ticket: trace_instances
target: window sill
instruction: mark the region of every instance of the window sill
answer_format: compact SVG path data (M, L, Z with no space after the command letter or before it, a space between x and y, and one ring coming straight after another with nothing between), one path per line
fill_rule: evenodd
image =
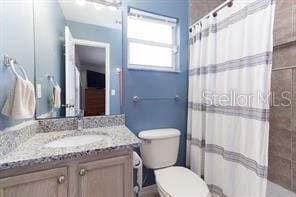
M180 69L173 68L157 67L148 66L140 65L128 65L127 69L128 68L130 70L146 71L162 72L176 73L180 73Z

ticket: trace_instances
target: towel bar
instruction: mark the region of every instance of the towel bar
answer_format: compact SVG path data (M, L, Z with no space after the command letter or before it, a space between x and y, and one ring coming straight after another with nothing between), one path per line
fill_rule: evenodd
M176 97L145 97L147 98L143 97L144 98L137 96L133 96L132 100L134 100L132 101L136 103L139 102L141 100L167 100L174 99L175 101L179 101L180 98L179 95L174 96Z

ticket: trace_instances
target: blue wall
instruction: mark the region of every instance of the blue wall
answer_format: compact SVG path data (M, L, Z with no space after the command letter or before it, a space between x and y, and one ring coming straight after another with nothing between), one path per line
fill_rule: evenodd
M34 45L33 22L33 5L32 0L21 0L19 1L0 1L0 59L1 57L0 64L0 111L3 106L7 96L14 82L14 77L10 70L4 67L2 63L4 53L12 57L22 64L26 71L30 81L34 83ZM6 117L0 113L0 129L2 129L21 122L25 120L18 120Z
M67 27L68 25L72 34L75 39L83 39L93 41L109 43L110 45L110 90L115 89L116 93L115 97L110 95L110 114L120 114L120 108L119 85L119 76L116 71L116 68L122 68L122 31L118 29L114 29L105 27L86 24L70 21L66 21Z
M42 98L36 100L36 113L37 117L52 110L52 106L49 99L52 93L52 86L48 79L48 75L54 76L55 80L60 86L63 94L65 92L64 81L65 83L64 48L64 36L65 22L63 13L59 4L57 0L50 1L34 1L34 18L35 40L35 53L36 75L36 84L42 84ZM59 116L59 110L56 110L54 115ZM62 95L62 103L64 103L64 95Z
M124 7L123 34L124 86L124 111L126 115L126 125L136 134L140 131L145 129L162 128L172 127L180 129L182 133L178 160L177 165L185 165L186 147L187 104L187 93L188 45L187 46L188 40L188 0L151 0L147 1L139 0L123 0ZM128 6L159 14L177 18L179 19L178 29L179 31L179 40L180 52L179 57L180 73L159 72L151 71L145 71L127 70L127 18ZM151 100L141 101L138 103L133 103L132 98L133 96L137 95L141 97L174 97L177 93L181 98L179 102L175 102L174 100ZM153 172L145 170L145 176L148 176L148 180L145 185L149 185L154 183Z

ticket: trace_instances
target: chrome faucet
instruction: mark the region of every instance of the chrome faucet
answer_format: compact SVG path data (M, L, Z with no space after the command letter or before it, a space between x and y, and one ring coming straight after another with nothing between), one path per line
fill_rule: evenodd
M76 123L77 121L77 129L78 131L82 131L84 127L84 119L83 121L84 114L84 110L77 110Z

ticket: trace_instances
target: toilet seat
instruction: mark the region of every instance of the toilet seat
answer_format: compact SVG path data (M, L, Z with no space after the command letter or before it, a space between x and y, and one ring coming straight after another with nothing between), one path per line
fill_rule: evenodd
M170 167L162 169L156 170L155 171L156 183L160 193L164 196L169 197L207 197L209 196L209 192L208 188L206 184L199 176L188 169L184 167Z

